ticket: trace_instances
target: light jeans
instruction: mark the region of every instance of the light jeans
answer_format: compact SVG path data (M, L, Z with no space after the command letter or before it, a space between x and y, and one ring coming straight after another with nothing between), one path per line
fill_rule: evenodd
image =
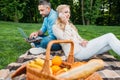
M43 39L39 42L35 42L34 45L35 43L35 47L38 47L36 48L41 47L46 49L49 42L53 40L56 40L56 38L43 35L39 37L43 37ZM61 44L53 44L51 48L52 52L53 51L61 50L62 49L60 45Z
M81 60L88 59L93 56L98 54L102 54L107 51L111 49L119 55L120 55L120 42L113 33L110 33L106 34L102 36L96 38L89 41L86 47L82 47L78 53L74 55L75 57L76 58Z

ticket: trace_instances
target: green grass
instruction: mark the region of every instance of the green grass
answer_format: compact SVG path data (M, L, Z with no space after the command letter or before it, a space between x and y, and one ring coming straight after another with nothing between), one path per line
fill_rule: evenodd
M35 31L39 29L40 24L26 24L18 23L8 22L4 22L0 21L0 69L3 68L5 68L9 63L14 62L16 61L19 56L27 51L30 47L30 45L26 42L24 40L20 34L17 29L17 27L19 27L23 28L25 32L29 35L32 31Z
M26 42L24 40L20 34L17 29L17 27L19 27L23 28L25 32L29 35L30 33L34 31L39 30L39 29L41 25L42 24L28 23L20 23L6 22L0 21L0 69L5 68L9 63L14 62L17 60L20 55L25 53L30 47L30 45ZM80 35L84 38L88 40L89 40L104 34L107 33L111 32L114 33L120 40L120 26L93 26L92 25L88 26L76 25L76 26L78 29ZM120 59L120 57L117 55L112 51L111 52L116 58Z

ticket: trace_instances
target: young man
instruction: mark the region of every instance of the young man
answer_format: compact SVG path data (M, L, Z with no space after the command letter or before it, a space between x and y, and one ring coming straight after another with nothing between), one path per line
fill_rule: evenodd
M40 30L32 33L31 32L30 37L31 39L34 35L34 37L40 36L44 38L39 42L34 42L35 46L35 47L39 47L46 48L48 43L52 40L55 40L56 38L53 33L52 28L52 27L55 22L57 18L57 12L52 9L51 10L51 5L49 1L45 0L40 0L39 3L38 8L39 12L42 16L43 18L44 16L44 20L42 26ZM58 44L54 44L52 47L52 50L60 50L61 48L62 47ZM48 36L43 35L47 32L48 32Z

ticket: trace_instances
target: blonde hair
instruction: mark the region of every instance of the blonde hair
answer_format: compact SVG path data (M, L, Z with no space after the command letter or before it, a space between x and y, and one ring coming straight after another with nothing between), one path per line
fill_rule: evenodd
M64 31L65 29L65 23L64 25L59 17L58 18L55 24L61 29ZM60 12L61 13L64 8L69 8L70 10L70 6L68 5L62 4L64 5L59 5L56 9L57 13L58 11L58 16ZM76 31L77 31L76 27L69 21L70 22L70 26Z

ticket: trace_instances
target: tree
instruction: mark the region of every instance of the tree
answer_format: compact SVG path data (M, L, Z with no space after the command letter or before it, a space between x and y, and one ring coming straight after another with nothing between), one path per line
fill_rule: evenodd
M24 9L23 15L24 15L22 19L19 21L24 22L30 23L28 22L33 23L31 22L37 23L42 21L42 17L41 19L39 14L38 7L38 0L23 0L24 2L25 4L26 2L26 7Z
M87 24L87 25L91 24L95 24L96 19L98 18L101 11L100 12L101 0L81 0L81 4L82 16L82 20L83 24Z
M1 6L2 4L1 12L2 14L7 16L8 17L12 20L16 22L20 22L19 21L23 16L23 14L24 8L26 4L24 2L22 3L21 4L19 0L13 0L15 1L9 0L1 0Z
M119 3L120 5L120 0L108 0L108 5L109 3L108 10L109 8L108 15L109 15L108 18L108 24L106 25L120 25L120 10Z
M92 24L92 25L96 24L97 25L120 25L120 10L119 3L120 5L120 0L50 0L53 9L56 9L57 6L61 4L66 4L70 5L71 9L71 21L75 24L79 24L88 25ZM38 8L38 0L0 0L0 20L11 21L11 20L17 22L27 22L36 23L44 21L42 20L43 18L39 15Z
M103 0L102 3L101 11L102 13L101 12L102 16L97 19L97 23L95 24L104 25L111 25L109 26L114 25L120 25L120 13L119 15L120 11L119 3L120 5L120 0Z

